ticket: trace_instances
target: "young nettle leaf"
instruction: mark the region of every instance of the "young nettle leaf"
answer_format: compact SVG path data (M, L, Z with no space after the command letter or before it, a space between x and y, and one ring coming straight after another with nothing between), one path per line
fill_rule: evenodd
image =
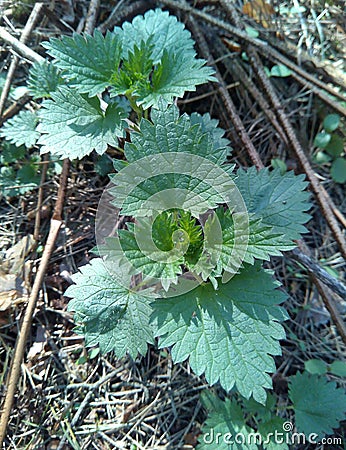
M40 135L36 128L38 122L38 118L36 114L30 111L23 111L9 120L3 125L0 131L0 136L19 147L23 145L28 148L33 147L36 143Z
M234 399L227 398L223 401L210 391L206 390L201 393L201 401L203 405L208 411L208 416L203 426L201 434L198 439L200 443L197 447L197 450L206 450L212 448L229 450L242 449L288 450L288 446L285 442L285 437L282 433L283 429L284 420L274 414L275 400L272 396L268 396L266 404L262 405L256 402L252 399L238 402ZM277 432L279 438L275 439L274 432Z
M29 72L28 86L30 94L32 95L34 99L45 98L50 98L52 92L56 91L57 88L65 83L64 79L62 78L61 73L55 65L48 61L45 61L42 63L35 62L31 68Z
M78 93L87 94L91 97L103 92L107 88L111 88L111 95L117 95L124 94L144 109L157 105L161 97L170 102L176 97L181 97L187 91L194 91L197 85L210 81L216 81L212 76L213 70L205 65L206 61L195 59L194 43L184 25L178 22L176 18L158 9L154 11L148 11L144 16L136 17L132 24L125 23L122 28L115 28L113 32L109 32L104 36L96 30L93 36L75 34L71 37L64 36L60 39L53 38L43 44L49 54L55 58L54 62L63 72L63 76L68 82L69 86L74 87Z
M127 58L123 63L119 71L112 76L111 83L112 87L111 91L112 95L120 95L125 94L132 98L136 99L138 96L141 89L147 89L149 85L149 77L153 69L153 63L151 56L153 46L151 43L151 38L147 42L141 41L140 46L135 45L132 51L129 52Z
M150 41L154 45L152 51L151 58L154 64L160 63L164 51L168 51L172 50L176 53L184 53L191 60L196 54L194 47L194 42L189 31L185 29L184 25L178 21L176 17L159 9L147 11L143 16L138 16L133 19L132 23L125 22L121 28L115 27L114 32L122 43L122 56L126 60L129 52L133 51L134 47L141 41L146 42Z
M266 225L272 227L272 234L282 236L281 242L283 242L287 245L294 245L293 241L301 238L301 234L307 232L303 224L309 220L310 216L304 212L311 208L308 202L309 197L309 193L304 190L308 184L304 179L304 175L300 175L296 176L293 172L288 172L282 175L279 169L271 171L264 169L257 172L256 168L252 167L247 170L239 169L237 172L237 176L234 181L241 193L249 213L254 214L254 217L261 219L262 225Z
M49 152L73 159L82 157L88 154L94 149L100 154L104 153L109 145L118 146L117 137L123 137L126 123L122 120L127 117L128 112L121 105L116 102L107 106L106 112L101 109L100 102L97 97L89 98L85 95L78 94L75 90L66 87L62 87L51 94L52 98L43 102L39 115L41 121L37 129L42 134L39 142L42 146L41 153Z
M271 256L280 256L282 251L288 251L295 247L294 243L289 244L283 235L278 233L274 233L272 227L263 224L262 221L254 216L250 216L248 226L244 223L244 227L239 227L239 221L236 226L237 240L235 234L235 226L231 211L220 206L216 211L217 220L220 222L222 230L223 240L222 244L219 250L220 252L216 273L220 273L223 270L227 269L235 245L238 245L238 251L244 253L243 261L250 264L254 264L255 259L264 260L269 260ZM247 239L239 239L240 233L247 237ZM244 247L243 251L240 246Z
M201 433L198 439L199 443L196 450L207 450L211 449L226 450L257 450L259 447L249 435L255 431L245 423L244 413L240 405L233 399L231 400L227 398L223 401L207 390L202 393L201 398L202 403L209 411L208 417L202 428ZM236 435L239 438L236 440Z
M121 58L121 42L115 33L107 32L105 37L96 29L93 36L87 34L81 35L75 33L72 37L64 36L61 39L53 38L48 42L42 44L48 51L47 53L53 57L54 64L63 71L63 77L69 81L69 85L75 88L78 93L87 94L92 97L99 93L103 92L110 84L112 77L118 70Z
M131 136L131 143L125 143L125 155L128 161L132 162L153 154L171 152L178 152L187 153L203 157L219 165L225 162L229 151L227 147L228 140L221 137L225 132L217 127L217 122L211 119L208 114L201 116L194 114L192 120L186 113L180 116L178 108L174 105L169 106L164 102L161 101L157 109L151 111L151 120L142 119L139 126L140 132L133 132Z
M298 373L294 376L290 377L289 390L289 397L293 404L295 415L296 426L299 432L303 432L307 436L312 433L317 434L319 439L326 434L333 434L333 428L338 428L340 421L345 420L346 416L346 394L344 389L337 387L335 382L328 382L326 377L320 377L317 375L311 375L306 372Z
M207 81L215 81L215 78L211 75L215 72L209 67L205 66L205 60L199 59L192 59L184 53L176 53L172 50L170 51L164 50L161 60L157 65L153 71L151 83L143 84L137 89L137 104L146 109L152 106L157 107L161 98L170 103L172 102L174 97L183 97L184 93L190 91L195 91L196 86L204 83Z
M69 302L69 309L76 312L75 321L80 324L78 330L85 335L86 345L91 346L98 344L102 352L114 351L117 357L122 357L127 353L134 357L139 353L144 355L147 350L147 343L153 343L153 332L149 320L152 310L149 297L135 293L123 286L107 268L102 259L98 258L91 261L91 263L81 268L81 272L73 275L73 280L76 284L69 287L64 294L74 299ZM122 268L118 267L115 271L121 272Z
M219 381L222 387L229 390L235 385L242 396L248 398L252 395L259 403L265 403L266 395L265 388L271 388L272 384L269 373L275 371L275 364L271 356L282 353L278 341L286 336L280 322L288 317L279 305L287 296L277 288L279 283L273 281L270 273L256 265L246 267L228 283L221 284L216 292L210 283L201 285L189 293L170 299L158 300L153 304L156 333L160 338L159 343L160 348L172 346L172 357L175 362L181 362L188 359L194 372L199 375L204 373L208 382L214 384Z

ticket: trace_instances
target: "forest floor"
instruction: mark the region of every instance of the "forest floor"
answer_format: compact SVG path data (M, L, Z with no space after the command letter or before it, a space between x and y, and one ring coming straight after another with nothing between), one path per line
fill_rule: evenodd
M316 146L315 135L323 129L323 121L327 114L338 114L341 125L332 133L346 146L346 86L346 18L344 0L269 1L253 0L243 5L242 0L234 0L231 12L224 7L225 2L196 0L188 2L199 15L187 11L185 1L115 1L64 0L60 2L46 1L26 44L40 54L45 55L41 43L54 36L83 31L90 4L96 14L94 27L103 32L153 8L160 7L177 16L191 32L197 43L196 50L218 68L224 84L223 91L216 82L204 85L177 102L182 112L208 112L219 121L234 149L230 161L244 167L261 164L307 174L310 185L312 207L302 248L332 276L341 282L346 282L345 246L346 208L345 183L337 169L332 170L333 158ZM67 309L69 299L63 293L71 283L70 276L93 257L90 251L95 245L95 216L102 193L108 181L109 160L93 154L71 164L63 210L63 223L40 290L5 440L4 449L62 450L67 449L194 449L207 414L200 401L200 394L207 386L205 379L192 373L188 362L173 365L169 350L159 351L152 345L145 357L116 359L112 354L101 355L97 348L85 349L81 336L75 335L73 316ZM44 185L44 195L38 230L36 209L39 183L31 189L13 184L10 188L0 181L0 394L5 394L5 384L31 286L41 259L57 194L61 164L56 162L50 166ZM275 358L277 370L273 375L274 390L283 406L287 404L287 377L304 368L304 361L319 359L329 363L346 360L345 329L346 301L324 285L290 254L281 258L273 258L268 264L289 294L285 305L290 317L285 323L287 338L282 344L283 354ZM16 37L20 36L35 2L0 1L1 25ZM5 109L5 119L13 115L11 107L30 108L35 102L22 90L31 64L23 58L19 58ZM29 162L39 168L35 176L42 175L37 150L33 148L27 156L1 162L16 171ZM8 46L0 41L0 90L3 85L13 55ZM241 31L246 27L251 40L245 41L228 29L207 19L211 16ZM264 67L268 82L264 84L258 64ZM315 445L314 450L346 447ZM346 379L329 375L341 385L346 385ZM346 431L342 426L335 434L344 438ZM200 33L207 40L207 50L201 43ZM341 239L336 238L335 227L341 230ZM6 154L6 147L0 142L2 156Z

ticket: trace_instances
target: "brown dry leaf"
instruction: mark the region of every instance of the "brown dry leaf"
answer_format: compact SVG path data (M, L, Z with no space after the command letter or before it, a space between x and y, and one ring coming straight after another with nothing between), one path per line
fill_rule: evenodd
M28 234L30 235L25 236L18 242L13 246L6 251L5 260L1 262L1 266L8 272L15 274L21 274L23 270L24 265L26 256L31 252L34 247L35 241L32 234Z
M248 2L243 5L243 13L254 19L256 22L260 23L264 28L268 28L271 20L271 17L275 12L272 6L264 0L253 0Z
M10 308L13 304L14 301L17 297L17 291L15 290L10 290L12 291L0 292L0 312L3 312Z

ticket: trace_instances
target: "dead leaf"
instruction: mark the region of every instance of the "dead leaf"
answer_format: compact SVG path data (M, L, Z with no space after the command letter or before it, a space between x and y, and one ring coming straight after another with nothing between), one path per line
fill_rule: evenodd
M275 12L272 6L268 3L263 0L253 0L248 2L243 5L243 13L254 19L256 22L260 23L264 28L268 28L271 21L271 17Z

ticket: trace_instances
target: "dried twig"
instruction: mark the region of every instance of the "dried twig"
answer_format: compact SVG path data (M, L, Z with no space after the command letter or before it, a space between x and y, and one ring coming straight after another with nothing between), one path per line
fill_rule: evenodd
M33 236L35 241L38 242L39 240L40 227L41 217L41 210L43 199L43 191L44 185L46 178L49 162L48 154L47 156L46 153L43 158L40 186L39 187L38 194L36 211L35 218L34 234Z
M92 34L93 30L94 30L98 12L100 5L100 0L91 0L90 2L85 24L84 31L85 33Z
M242 143L246 149L254 165L258 168L262 168L263 164L259 157L258 153L254 147L236 110L236 108L227 90L227 87L220 73L216 67L216 77L220 84L219 91L225 106L227 112L237 132ZM193 32L200 49L202 56L207 60L211 61L208 45L197 24L193 18L188 18Z
M32 62L44 62L44 58L14 37L3 27L0 27L0 38L13 48L18 54Z
M344 96L334 89L330 88L327 84L311 75L303 69L299 67L290 60L281 55L281 54L268 45L268 43L259 39L252 38L245 32L221 20L214 17L209 14L194 8L184 2L179 2L171 0L161 0L162 3L172 8L181 10L191 14L213 25L230 33L240 39L242 42L253 45L264 56L275 62L279 62L287 66L294 72L292 76L299 77L298 81L301 81L304 77L304 86L311 88L314 92L317 95L334 110L346 117L346 108L334 101L323 92L325 91L338 98L344 100ZM234 7L232 1L229 6Z
M19 61L19 56L15 55L10 65L0 98L0 116L1 116L8 96L14 75L17 66ZM43 6L43 3L36 3L30 15L21 35L19 42L25 44L31 33L37 21Z

